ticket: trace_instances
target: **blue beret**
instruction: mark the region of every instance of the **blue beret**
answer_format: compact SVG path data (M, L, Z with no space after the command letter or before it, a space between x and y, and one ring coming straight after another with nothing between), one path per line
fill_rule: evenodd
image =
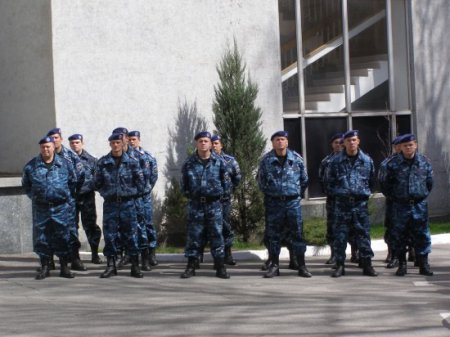
M119 127L115 128L112 132L112 134L122 134L127 135L128 133L128 129L124 127Z
M83 141L83 136L80 134L75 134L71 135L68 139L70 141L76 140L80 140Z
M343 133L337 133L335 134L331 137L329 142L331 143L335 141L337 139L342 139L343 137Z
M406 134L402 136L401 137L398 141L398 144L406 143L407 142L416 141L416 138L414 134Z
M52 138L48 136L47 136L43 138L39 141L40 146L41 144L50 143L54 143L54 142L53 138Z
M113 134L109 136L108 141L118 140L122 140L123 138L123 134L121 133L113 133Z
M59 128L55 128L51 129L49 132L48 130L47 136L51 136L57 134L61 135L61 129Z
M218 135L214 135L211 137L211 141L213 142L219 140L221 140L221 137Z
M210 132L206 131L203 131L199 132L196 136L195 134L194 140L198 140L200 138L210 138L211 140L211 136Z
M393 145L398 145L399 143L399 141L403 135L399 135L393 139L392 144Z
M128 133L128 137L136 137L140 138L140 132L138 131L131 131L129 132Z
M271 141L276 137L284 137L288 138L288 132L283 130L279 131L278 131L273 134L270 139Z
M357 138L359 135L359 130L350 130L346 132L345 132L343 136L344 139L354 137L356 136Z

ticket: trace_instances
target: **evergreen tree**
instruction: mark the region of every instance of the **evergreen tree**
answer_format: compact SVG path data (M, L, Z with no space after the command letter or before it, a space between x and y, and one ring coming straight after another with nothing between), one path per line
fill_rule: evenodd
M220 83L214 88L215 94L215 99L213 103L213 109L214 115L213 120L218 133L221 137L225 149L236 158L240 166L242 174L242 180L234 194L232 218L234 228L244 242L249 242L252 233L258 226L263 218L264 212L261 194L258 189L255 177L259 161L264 151L266 143L261 127L262 123L261 119L262 113L260 108L254 104L258 93L258 87L246 74L246 67L238 50L236 40L232 49L228 48L217 67Z

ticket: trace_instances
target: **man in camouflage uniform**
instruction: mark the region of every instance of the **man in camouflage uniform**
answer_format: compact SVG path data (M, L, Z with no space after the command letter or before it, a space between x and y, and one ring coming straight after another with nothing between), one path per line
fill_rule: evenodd
M53 138L55 146L55 153L59 156L72 163L77 179L77 187L74 196L69 201L71 217L70 220L71 246L72 244L71 270L86 271L87 269L80 259L79 250L81 246L78 236L78 230L76 216L76 199L80 190L82 185L84 184L85 174L80 158L71 150L62 145L63 138L62 137L62 133L60 128L53 128L47 134L47 136Z
M107 267L100 277L107 278L117 274L115 260L118 253L118 249L119 235L121 244L126 246L131 262L131 276L138 278L144 277L139 268L138 253L139 255L137 232L138 226L135 199L143 193L145 183L142 171L137 160L131 157L123 151L123 134L112 134L109 138L111 152L98 160L95 176L95 187L104 199L103 210L103 226L105 246L104 249L104 254L107 258Z
M130 146L140 154L146 163L143 170L145 181L145 189L142 197L143 207L143 221L147 236L148 246L143 248L142 253L142 268L145 270L150 270L152 266L156 266L158 263L156 259L155 252L157 245L157 232L153 222L153 217L152 198L151 193L156 183L158 176L157 161L149 152L144 150L140 145L140 131L130 131L128 134Z
M194 154L187 158L182 168L182 175L181 188L183 193L189 200L188 206L187 233L185 256L189 259L185 272L181 274L181 278L189 278L195 275L195 270L197 262L204 240L204 232L206 231L209 240L217 277L227 279L230 277L226 270L224 262L224 252L223 223L221 199L224 195L229 195L230 181L225 162L216 154L211 149L211 134L206 131L202 131L195 136L196 146L196 150Z
M234 239L234 233L231 224L231 199L233 191L239 184L241 180L241 174L239 165L234 157L223 152L223 145L220 136L214 135L211 139L214 152L218 155L225 161L227 170L232 184L232 190L229 191L229 194L225 194L222 198L223 228L223 233L225 249L225 263L229 265L237 265L232 255L231 249Z
M335 156L330 162L326 171L325 178L325 184L327 192L333 197L334 201L334 207L333 207L335 223L334 248L336 259L336 270L332 273L332 277L339 277L345 274L344 261L349 232L352 226L355 232L357 247L362 261L363 274L369 276L378 276L372 266L371 259L374 256L371 248L369 214L368 213L368 199L371 194L375 184L375 174L374 165L372 159L362 151L359 147L360 142L359 135L357 130L350 130L343 135L345 150Z
M28 197L32 200L33 218L33 249L40 259L41 266L36 277L37 281L43 279L50 275L49 266L51 257L55 254L60 258L60 276L66 278L74 278L67 265L72 253L70 238L71 214L69 201L75 192L77 180L71 163L56 155L54 143L52 137L46 137L40 140L40 154L25 165L22 177L22 185Z
M327 193L324 182L325 172L327 168L329 163L335 155L341 152L343 148L342 139L343 133L335 133L331 138L329 143L333 151L325 157L321 162L319 169L319 178L322 188L323 192L327 195L326 202L327 224L327 229L326 238L331 250L331 254L330 258L326 262L326 264L334 264L336 263L334 251L333 247L334 237L333 233L334 229L333 208L333 200L332 196Z
M76 213L77 229L79 226L79 221L81 216L81 222L91 249L91 262L95 264L101 264L102 261L98 254L98 250L101 237L101 228L96 224L97 218L95 199L95 193L94 178L97 159L87 152L84 148L83 136L80 134L73 134L68 138L70 147L79 157L82 164L85 175L84 183L83 184L78 192L76 200Z
M257 177L259 188L264 194L266 228L265 229L265 241L269 254L270 265L263 277L270 278L279 275L279 257L283 232L287 229L288 239L297 258L299 276L308 278L312 276L305 264L305 256L306 246L303 236L303 225L300 202L308 183L308 178L302 157L294 151L288 149L288 133L284 131L278 131L273 134L271 138L273 149L264 155L260 163Z
M401 153L393 158L387 163L385 171L381 176L380 182L383 194L392 200L392 221L391 238L393 253L399 260L399 266L396 272L396 276L403 276L407 273L406 248L408 234L412 235L414 247L418 256L420 274L428 276L433 275L428 262L428 255L431 251L431 240L428 219L428 209L427 198L432 189L433 183L433 173L431 164L427 158L418 152L416 139L413 134L407 134L402 136L399 142L401 146Z

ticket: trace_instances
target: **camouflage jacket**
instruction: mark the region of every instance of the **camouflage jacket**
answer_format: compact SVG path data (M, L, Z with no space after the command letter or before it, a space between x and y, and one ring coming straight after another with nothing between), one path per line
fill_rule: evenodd
M145 192L143 193L150 193L154 187L158 178L158 173L157 162L155 158L147 151L141 148L137 149L134 150L139 153L141 153L140 154L145 162L144 168L143 169L142 167L144 176L146 183L145 188Z

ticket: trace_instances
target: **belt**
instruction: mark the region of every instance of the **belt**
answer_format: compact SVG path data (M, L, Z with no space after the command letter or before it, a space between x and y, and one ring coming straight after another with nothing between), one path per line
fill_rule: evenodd
M336 200L343 202L356 203L354 202L367 201L368 199L368 197L366 196L336 196L335 199Z
M105 201L112 202L116 202L118 203L130 201L130 200L134 200L136 198L133 196L111 196L113 197L109 197L105 198Z
M279 196L268 196L269 198L273 200L284 201L289 201L294 200L300 197L298 196L300 195L294 195L288 196L283 195Z
M67 202L67 200L63 200L59 201L50 202L42 201L35 201L35 204L42 207L53 207L61 205Z
M203 196L195 198L194 198L191 200L196 201L202 203L209 203L217 201L221 199L221 197L219 196Z

